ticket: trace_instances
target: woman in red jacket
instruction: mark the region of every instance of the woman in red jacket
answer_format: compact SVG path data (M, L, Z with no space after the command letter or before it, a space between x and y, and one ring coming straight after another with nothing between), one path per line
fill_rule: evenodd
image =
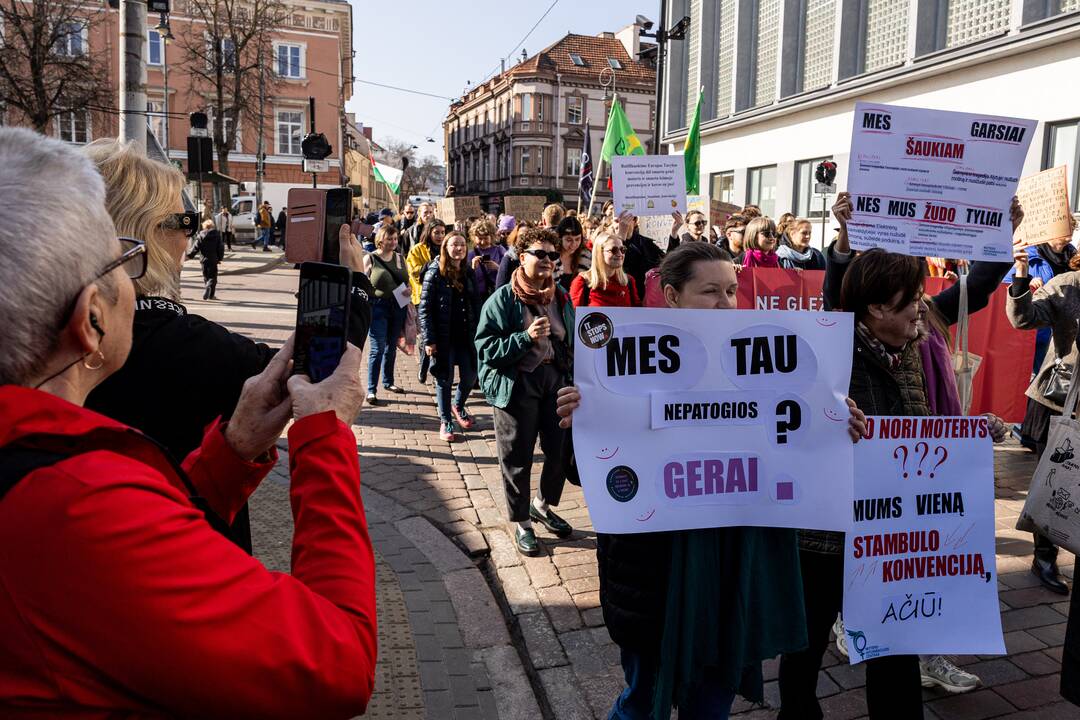
M640 306L641 302L634 279L623 270L626 249L623 241L633 217L624 213L613 228L615 234L605 233L593 238L592 265L588 271L580 273L572 282L570 288L571 299L575 307L621 307Z
M260 375L248 380L229 422L213 421L199 446L181 465L143 434L82 407L88 393L124 363L131 347L135 296L132 282L146 270L146 245L117 236L104 203L105 188L92 163L66 144L18 128L0 129L0 280L0 315L6 349L0 355L0 546L0 710L3 718L161 718L168 717L349 718L363 712L372 692L376 654L374 563L361 500L355 440L349 427L363 399L360 351L350 345L334 375L317 385L290 373L291 338ZM290 490L295 523L291 575L274 574L219 533L276 462L275 443L291 417L298 418L289 430Z

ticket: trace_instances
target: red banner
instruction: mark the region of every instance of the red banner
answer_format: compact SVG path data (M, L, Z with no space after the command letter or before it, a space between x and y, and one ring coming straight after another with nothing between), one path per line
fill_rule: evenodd
M973 381L973 399L970 414L993 413L1010 422L1022 422L1026 408L1025 391L1029 383L1034 354L1034 332L1016 330L1010 325L1005 312L1007 286L1002 285L991 297L987 307L971 316L969 335L969 352L981 357L982 361ZM801 310L818 310L823 308L822 293L824 271L804 271L800 273L790 270L767 268L743 269L739 276L738 308L743 309ZM926 278L926 292L932 297L952 284L943 278Z

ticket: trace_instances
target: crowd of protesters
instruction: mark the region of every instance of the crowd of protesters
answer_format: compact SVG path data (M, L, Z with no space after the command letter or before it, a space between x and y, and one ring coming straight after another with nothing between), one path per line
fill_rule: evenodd
M579 482L569 429L582 399L573 381L574 308L643 306L724 310L736 308L740 273L757 267L824 272L824 307L854 314L849 433L855 443L865 434L865 415L963 415L948 329L966 313L981 312L1003 280L1008 284L1008 320L1019 329L1043 329L1024 429L1042 454L1050 418L1063 410L1045 391L1045 377L1063 362L1076 365L1080 290L1075 252L1067 241L1018 252L1013 263L929 264L967 278L932 297L924 292L927 263L881 250L853 253L847 238L851 198L842 192L832 210L838 235L823 251L811 246L811 222L786 212L775 221L750 204L713 226L705 212L674 213L665 246L642 234L636 218L607 204L592 218L552 203L537 217L487 216L446 224L429 203L360 216L342 228L340 262L353 270L354 311L349 348L333 376L318 384L290 374L291 337L278 352L186 311L178 282L184 258L200 257L206 299L215 299L218 265L235 239L227 209L206 220L183 208L183 175L116 140L96 140L81 151L24 130L0 128L0 287L7 350L0 361L0 539L16 551L0 559L7 619L0 702L14 717L89 713L195 715L211 706L221 715L346 718L363 712L372 691L376 658L374 560L360 496L353 423L363 402L380 405L379 388L397 396L396 351L415 347L421 384L432 376L440 440L456 443L479 426L467 403L477 387L492 407L496 450L516 549L529 557L543 552L534 522L559 539L575 531L556 511L567 482ZM819 720L818 676L831 631L843 652L843 533L740 527L646 534L596 535L601 605L607 630L618 647L627 687L613 702L611 718L668 717L727 717L735 697L763 700L762 661L779 655L780 720ZM924 685L966 693L980 681L945 657L889 656L866 661L866 697L870 718L921 718ZM289 421L290 489L296 520L292 574L276 577L252 557L245 501L277 461L276 443ZM1036 532L1033 572L1043 586L1067 594L1050 540ZM1080 685L1080 610L1074 602L1063 661L1062 687ZM268 205L259 208L257 243L268 249L276 222ZM537 441L544 458L537 488L530 479ZM995 441L1006 436L1004 423L989 415ZM365 387L359 347L369 342ZM1014 229L1024 214L1015 199L1010 212ZM48 191L67 184L81 189L68 196Z

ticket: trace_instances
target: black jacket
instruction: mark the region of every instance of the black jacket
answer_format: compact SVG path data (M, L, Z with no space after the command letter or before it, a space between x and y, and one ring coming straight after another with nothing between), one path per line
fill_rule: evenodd
M626 254L624 264L624 271L633 277L640 292L644 293L645 283L645 276L648 270L658 267L665 254L655 243L653 239L643 236L636 227L634 232L626 242Z
M437 377L444 377L453 370L447 364L451 347L466 348L475 368L476 362L474 343L481 304L473 273L468 268L463 268L462 291L455 291L445 277L440 274L438 259L434 259L424 270L420 303L418 309L419 330L424 345L436 345L436 351L432 358L431 373ZM456 294L463 301L465 314L464 332L458 337L451 337L452 323L451 313Z
M200 262L203 264L216 265L224 259L225 245L221 233L215 228L198 233L195 245L188 254L188 258L192 259L198 255L202 256Z
M510 279L514 272L520 265L520 261L515 251L511 248L506 253L500 263L496 278L496 288L501 287L510 282Z
M403 257L407 257L409 252L419 241L420 236L423 231L423 223L418 220L413 225L402 231L399 237L399 250Z
M658 656L665 618L668 577L670 572L672 532L612 534L597 533L597 552L602 613L609 635L618 646Z

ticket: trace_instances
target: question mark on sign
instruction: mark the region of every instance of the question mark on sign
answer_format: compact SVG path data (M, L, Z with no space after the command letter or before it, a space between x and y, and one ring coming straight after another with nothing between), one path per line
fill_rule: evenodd
M776 406L776 414L777 418L776 427L776 443L785 445L788 441L787 432L793 432L802 426L802 409L799 403L793 400L782 400Z
M902 445L895 448L893 455L894 459L901 460L902 477L906 479L910 476L906 469L906 462L908 458L908 448ZM902 452L902 460L901 457L901 450Z
M940 459L931 471L930 470L929 476L932 480L935 476L936 470L948 459L948 450L943 446L936 446L934 454L937 458L940 450L941 455Z
M921 441L915 445L915 451L917 454L922 447L922 455L919 461L918 469L916 474L919 476L923 475L922 465L929 453L929 448L928 443Z

